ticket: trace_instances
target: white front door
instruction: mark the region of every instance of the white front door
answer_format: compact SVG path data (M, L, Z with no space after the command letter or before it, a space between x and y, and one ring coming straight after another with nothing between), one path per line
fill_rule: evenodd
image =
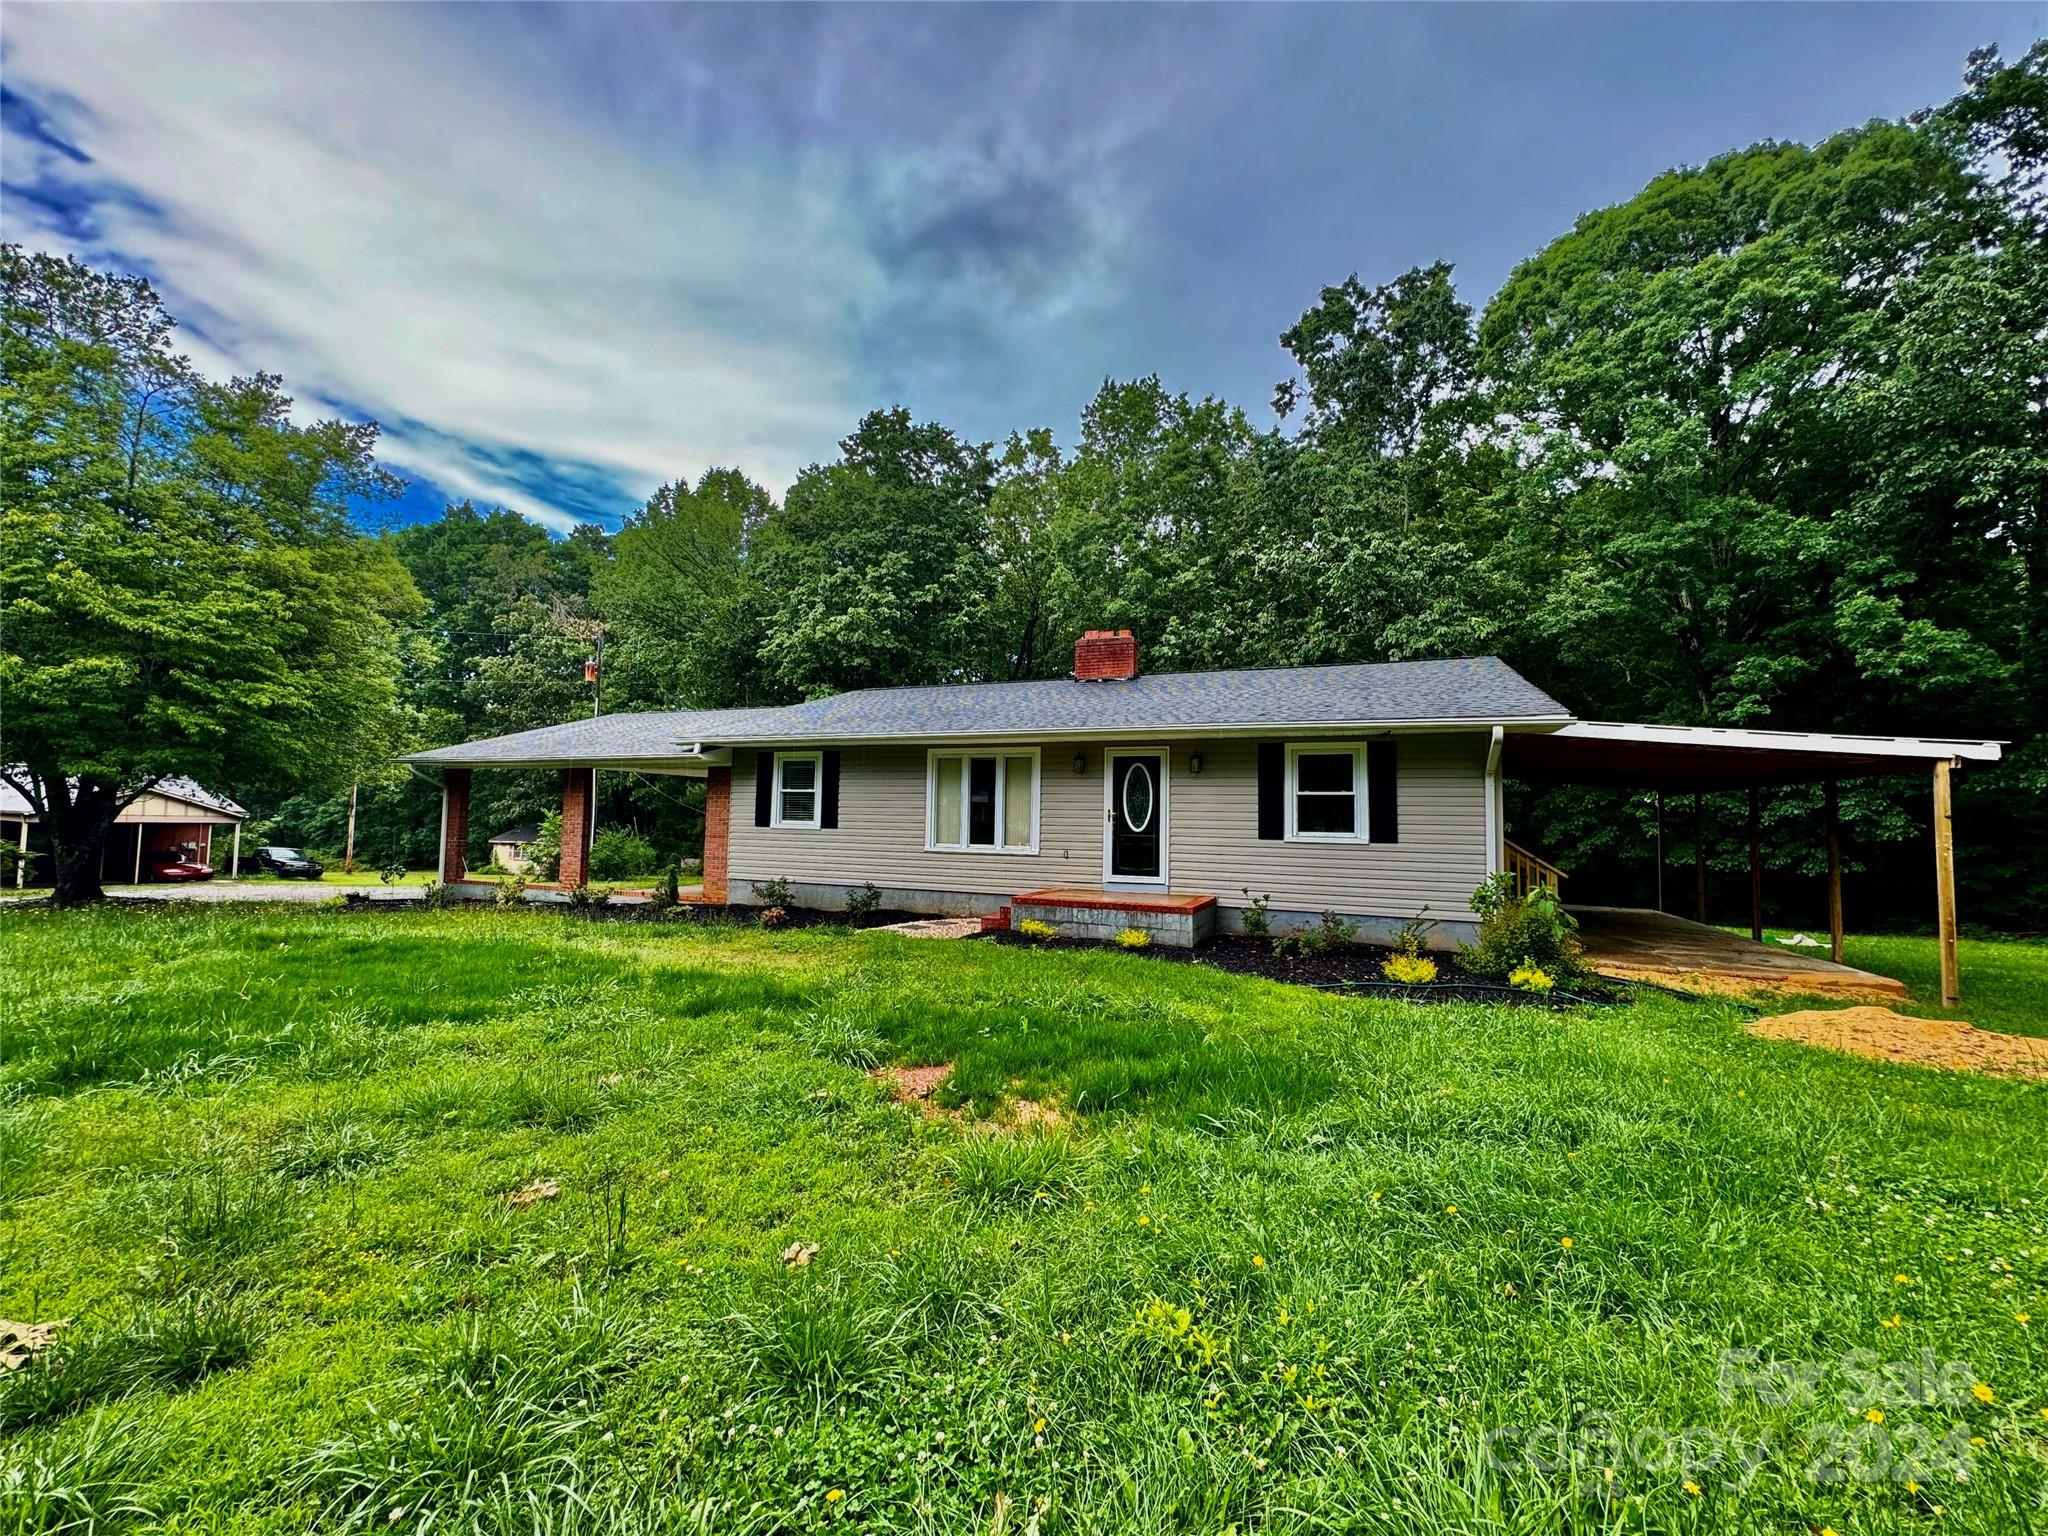
M1111 751L1105 754L1104 885L1107 889L1163 890L1167 888L1168 820L1168 757L1162 750Z

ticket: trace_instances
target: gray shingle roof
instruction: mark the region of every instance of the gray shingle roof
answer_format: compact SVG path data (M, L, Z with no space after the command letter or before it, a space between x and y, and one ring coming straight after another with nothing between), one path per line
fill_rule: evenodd
M414 754L406 760L427 764L520 766L624 763L684 758L692 747L966 738L1054 738L1186 731L1391 726L1448 723L1562 723L1570 712L1495 657L1450 660L1161 674L1120 681L1057 680L859 690L801 704L773 708L614 714Z

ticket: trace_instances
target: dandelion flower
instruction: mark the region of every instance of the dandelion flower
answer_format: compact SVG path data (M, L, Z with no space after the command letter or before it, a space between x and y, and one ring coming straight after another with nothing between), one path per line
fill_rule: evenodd
M1904 1273L1897 1273L1894 1277L1895 1283L1901 1285L1909 1285L1913 1283L1912 1277Z
M1455 1215L1458 1214L1458 1208L1454 1203L1446 1207L1447 1214Z
M1700 1496L1702 1491L1700 1485L1693 1481L1688 1480L1683 1483L1683 1489L1689 1495L1696 1497Z
M1261 1268L1265 1267L1266 1262L1263 1256L1258 1254L1254 1254L1251 1261L1254 1267Z
M1144 1183L1139 1190L1140 1195L1152 1193L1152 1186L1148 1183Z
M844 1489L834 1488L826 1493L825 1498L827 1503L835 1503L844 1498Z
M1864 1417L1866 1421L1874 1425L1883 1423L1885 1416L1881 1409L1873 1407L1866 1410Z
M1922 1485L1916 1481L1908 1479L1904 1486L1909 1495L1914 1494L1918 1494L1921 1490Z
M1988 1444L1986 1437L1980 1436L1972 1436L1969 1443L1972 1447L1981 1448Z
M1902 1326L1903 1319L1901 1314L1894 1314L1893 1316L1882 1321L1882 1327L1889 1329L1895 1329Z
M1574 1248L1574 1239L1569 1236L1565 1236L1560 1239L1562 1248L1569 1249Z
M1988 1404L1995 1400L1995 1391L1987 1384L1980 1382L1972 1386L1972 1395L1981 1402Z
M1138 1219L1137 1224L1141 1226L1148 1226L1151 1222L1149 1215L1141 1215Z
M2031 1323L2031 1314L2024 1312L2018 1312L2014 1314L2016 1322L2025 1327Z

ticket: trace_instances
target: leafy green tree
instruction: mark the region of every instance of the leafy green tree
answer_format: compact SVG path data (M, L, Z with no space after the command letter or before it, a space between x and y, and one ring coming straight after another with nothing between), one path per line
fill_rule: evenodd
M762 582L769 614L762 655L779 687L805 697L860 687L986 676L991 655L984 610L990 572L986 521L995 470L989 446L968 443L938 423L917 423L901 407L869 414L842 444L840 461L803 470L779 514L768 518L761 538Z
M375 425L327 421L295 427L277 379L262 375L221 385L204 381L172 347L173 323L148 283L10 246L0 250L0 584L0 691L7 699L8 779L42 815L57 853L54 901L65 906L97 898L103 845L117 812L163 777L180 774L223 787L270 780L339 786L349 765L387 746L397 733L398 623L417 610L418 593L387 552L349 527L349 503L386 494L392 482L374 463Z

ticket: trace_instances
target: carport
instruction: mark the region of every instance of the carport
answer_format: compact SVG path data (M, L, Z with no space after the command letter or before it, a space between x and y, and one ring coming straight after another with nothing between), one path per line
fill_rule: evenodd
M1664 907L1663 837L1667 796L1690 794L1697 824L1703 794L1747 791L1752 942L1762 941L1761 797L1769 789L1811 784L1823 785L1826 821L1830 955L1840 965L1844 923L1837 783L1853 778L1930 776L1933 793L1934 866L1943 1003L1952 1006L1959 1001L1955 865L1952 823L1953 776L1968 762L1996 762L2004 743L1990 740L1872 736L1579 721L1549 733L1509 733L1503 743L1503 771L1531 784L1570 784L1652 791L1656 797L1659 911ZM1705 923L1705 869L1703 855L1695 854L1700 922Z

